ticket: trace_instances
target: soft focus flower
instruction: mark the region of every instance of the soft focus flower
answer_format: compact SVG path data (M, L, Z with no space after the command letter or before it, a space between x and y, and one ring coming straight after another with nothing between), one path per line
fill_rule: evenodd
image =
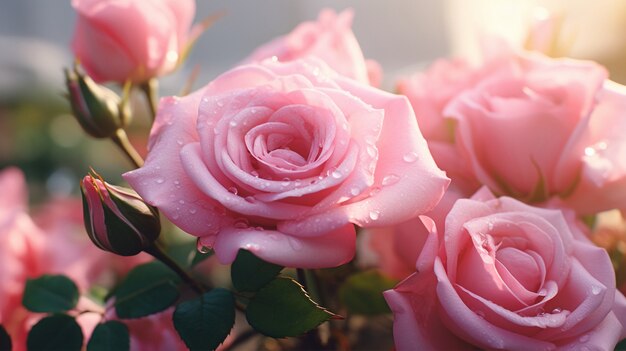
M434 163L417 126L414 114L406 98L384 92L336 74L318 60L310 59L282 63L269 60L262 64L244 65L227 72L199 91L186 97L163 99L151 134L149 154L143 167L125 174L125 178L148 203L157 207L180 228L200 238L200 243L213 248L222 263L233 262L239 248L248 249L267 261L294 267L326 267L339 265L352 259L355 248L355 231L352 223L365 227L387 225L409 219L432 208L441 196L449 181Z
M78 235L76 220L69 218L71 214L58 211L40 212L35 217L42 228L36 225L28 214L26 185L22 172L16 168L9 168L0 172L0 287L0 323L8 332L13 340L14 351L25 350L27 331L44 315L27 311L22 305L23 290L27 279L36 278L44 274L64 274L74 280L82 293L86 292L103 274L107 267L106 253L96 249L83 235ZM87 336L95 326L96 321L92 314L83 314L78 321ZM88 299L80 298L78 309L98 310L96 305ZM79 214L80 206L65 206L69 209L79 210L73 214Z
M98 248L124 256L133 256L150 247L159 236L161 228L158 213L155 209L145 203L133 190L109 184L97 176L86 175L81 182L81 190L83 197L85 226L89 237Z
M72 5L78 14L72 45L72 49L80 63L91 77L98 82L111 81L123 83L128 80L137 83L145 82L151 78L171 72L177 65L193 36L190 32L191 23L195 14L195 2L191 0L72 0Z
M331 9L325 9L320 12L317 22L309 21L299 24L291 33L277 38L259 47L244 61L245 63L258 62L274 57L283 62L290 61L309 56L315 56L321 59L333 69L341 74L367 84L378 86L381 81L382 71L380 65L371 60L365 60L359 44L351 28L354 12L349 9L337 14Z
M418 345L423 350L474 349L541 350L577 350L586 349L611 350L617 342L626 336L625 317L626 298L616 290L614 271L606 251L592 244L581 231L580 226L559 210L532 207L508 197L496 198L484 187L473 199L460 199L454 206L447 217L444 232L437 231L431 220L424 218L424 222L431 232L416 263L417 272L384 294L395 315L394 338L398 350L413 350Z
M582 215L622 206L626 197L626 165L621 158L625 146L626 114L626 88L606 80L607 71L592 62L564 59L549 59L541 54L525 54L505 57L505 64L498 65L473 88L466 90L449 103L443 113L456 121L456 142L464 158L468 159L476 178L495 192L534 202L543 201L552 196L559 196Z

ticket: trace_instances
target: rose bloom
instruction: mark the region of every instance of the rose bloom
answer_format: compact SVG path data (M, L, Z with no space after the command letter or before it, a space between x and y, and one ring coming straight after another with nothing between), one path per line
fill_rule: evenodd
M424 217L424 222L430 232L416 263L416 273L385 293L385 297L394 313L394 339L398 350L466 350L477 349L538 350L612 350L618 341L626 336L626 298L615 289L615 276L611 262L605 250L592 244L581 231L581 226L559 210L532 207L509 197L496 198L484 187L473 199L459 199L446 218L445 231L439 232L428 217Z
M312 58L284 63L268 60L261 64L240 66L222 75L192 95L183 98L171 97L162 100L150 138L150 150L144 166L123 176L149 204L158 207L175 225L200 238L200 244L213 248L222 263L231 263L241 247L266 260L286 266L311 268L336 266L352 260L355 248L355 224L366 227L388 225L409 219L432 208L441 197L449 181L435 164L419 131L413 111L405 97L384 92L336 74L320 61Z
M195 2L191 0L72 0L72 4L78 15L72 43L72 48L79 62L93 79L99 82L112 81L123 83L128 80L137 83L145 82L151 78L171 72L177 65L182 55L196 35L190 32L190 28L195 12Z
M291 33L277 38L259 47L244 61L245 63L256 62L275 57L280 61L290 61L308 56L315 56L323 60L333 69L339 73L348 77L373 86L379 86L382 78L381 67L376 61L365 59L359 44L351 28L354 14L351 9L345 10L338 14L331 9L323 9L320 13L317 22L309 21L299 24Z
M590 214L613 208L622 208L626 197L626 164L623 160L626 137L626 88L607 80L607 70L592 62L567 59L551 59L535 52L516 55L510 54L474 87L463 92L453 99L444 110L444 115L452 117L456 122L456 142L463 157L468 160L476 178L496 193L509 195L530 202L540 202L557 195L580 214Z

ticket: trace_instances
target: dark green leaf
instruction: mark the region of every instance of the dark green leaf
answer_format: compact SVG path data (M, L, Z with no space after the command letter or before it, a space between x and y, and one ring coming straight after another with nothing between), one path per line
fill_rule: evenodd
M111 321L97 325L93 332L91 337L87 345L87 351L126 351L130 349L130 338L128 329L126 325L118 321Z
M27 349L30 351L42 351L46 350L55 351L61 350L68 351L80 351L83 345L83 336L81 328L73 317L63 314L56 314L42 319L32 327L27 337Z
M275 278L284 267L266 262L257 257L248 251L241 249L238 253L236 258L231 267L231 278L234 286L238 291L247 292L254 292L260 289Z
M214 349L218 347L228 335L234 324L235 318L235 301L234 297L230 291L220 288L216 288L195 299L177 304L173 317L174 326L185 343L192 350L205 350Z
M50 313L65 312L75 307L79 297L78 289L74 282L65 276L61 275L44 275L38 278L27 280L25 287L22 303L27 309L33 312Z
M320 324L334 316L332 313L321 307L311 300L301 285L292 279L284 278L277 278L258 291L247 306L246 317L250 325L255 329L265 335L278 338L300 335L316 327Z
M0 326L0 351L11 351L12 347L12 342L10 336L1 324Z
M392 289L398 282L382 275L376 271L367 271L357 273L349 277L342 285L339 290L339 296L340 300L348 310L349 312L357 314L372 315L388 313L390 312L389 308L382 294L386 290Z
M626 349L626 339L622 340L616 345L614 350L617 351L625 351Z
M176 274L163 264L157 261L153 261L136 267L129 273L121 284L116 289L113 295L116 298L115 303L115 307L118 317L123 318L137 318L146 316L163 311L174 304L179 297L178 285L181 281Z

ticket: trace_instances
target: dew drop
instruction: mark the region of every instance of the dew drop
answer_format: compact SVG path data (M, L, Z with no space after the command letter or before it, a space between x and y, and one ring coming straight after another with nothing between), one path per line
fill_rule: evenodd
M336 179L338 179L342 177L342 175L341 171L337 170L333 170L335 171L332 171L331 176Z
M237 122L233 120L232 119L229 123L229 124L231 127L235 127L237 126Z
M281 186L286 187L290 185L290 181L288 180L284 180L281 182Z
M239 194L238 193L238 191L237 187L232 186L234 187L230 187L229 186L228 191L231 193L235 195Z
M197 209L193 208L191 208L190 210L189 208L189 213L192 214L193 214L197 213Z
M252 170L250 173L251 175L257 178L259 177L259 173L255 170Z
M217 106L222 107L224 106L224 103L220 100L218 101L217 102Z
M255 196L247 196L243 199L247 202L249 203L253 203L257 200L253 197Z
M599 295L602 290L602 288L600 286L594 285L591 288L591 293L594 295Z
M183 199L179 200L180 205L181 204L185 204L185 200L181 200Z
M382 183L383 186L387 186L392 185L396 183L400 180L400 177L394 174L389 174L383 178Z
M375 220L374 221L379 219L380 212L376 210L374 210L369 212L369 216L371 220Z
M179 140L176 141L178 145L182 145L185 143L183 141L179 139Z
M581 343L585 343L589 341L590 340L590 336L587 334L583 335L579 338L579 340Z
M560 308L557 308L553 309L551 313L553 314L557 314L562 312L562 309Z
M201 253L207 253L211 251L211 246L206 245L203 242L202 238L198 238L197 243L197 250ZM204 239L205 243L207 241L206 239L208 238L204 238L205 240Z
M361 192L361 191L358 187L354 187L350 189L350 193L352 196L356 196L360 194Z
M164 179L160 178L159 178L155 180L155 183L160 184L164 183Z
M417 153L413 152L408 152L410 153L406 153L403 157L403 160L408 163L412 163L416 161L418 157Z

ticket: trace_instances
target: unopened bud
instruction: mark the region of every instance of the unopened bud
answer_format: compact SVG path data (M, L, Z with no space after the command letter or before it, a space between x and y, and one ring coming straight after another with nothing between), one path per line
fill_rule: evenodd
M130 189L108 184L97 174L84 176L81 182L81 188L83 200L83 211L85 226L90 239L102 250L109 251L122 256L130 256L135 255L152 246L159 235L161 227L157 210L153 207L146 204L137 193Z
M128 122L128 113L125 108L121 107L121 99L116 93L109 89L94 82L90 77L83 74L75 68L72 71L65 69L66 84L68 91L68 97L74 114L81 127L90 135L96 138L108 138L114 136L117 130L124 127Z

